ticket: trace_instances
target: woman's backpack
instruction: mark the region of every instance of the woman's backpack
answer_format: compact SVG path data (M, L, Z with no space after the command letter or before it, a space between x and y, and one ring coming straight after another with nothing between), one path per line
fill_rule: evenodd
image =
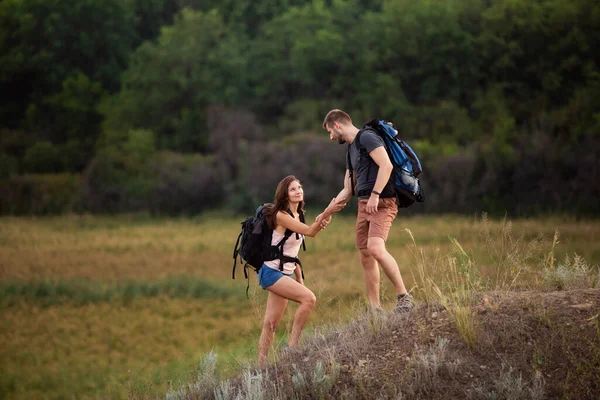
M300 259L294 257L290 257L283 255L283 246L286 241L293 233L291 230L287 229L282 239L275 245L271 245L273 231L268 226L265 218L263 214L264 207L270 205L269 203L259 206L256 210L254 216L249 217L241 223L242 228L234 247L233 256L234 262L232 272L232 279L235 279L235 272L238 256L240 260L240 264L244 264L244 276L248 280L247 268L249 267L258 273L265 261L280 259L280 270L283 270L284 263L289 262L294 262L301 265ZM304 215L301 211L300 216L300 221L304 223ZM291 211L287 210L288 214L294 217ZM304 251L306 248L303 241Z

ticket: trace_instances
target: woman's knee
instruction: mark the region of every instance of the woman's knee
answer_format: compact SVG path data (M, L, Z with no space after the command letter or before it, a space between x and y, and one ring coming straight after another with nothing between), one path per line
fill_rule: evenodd
M277 328L279 323L279 319L272 317L265 317L263 325L263 329L274 332Z
M316 303L316 296L313 294L315 293L310 292L310 293L303 297L302 301L301 299L301 304L302 304L311 308L311 309L314 308L314 307Z

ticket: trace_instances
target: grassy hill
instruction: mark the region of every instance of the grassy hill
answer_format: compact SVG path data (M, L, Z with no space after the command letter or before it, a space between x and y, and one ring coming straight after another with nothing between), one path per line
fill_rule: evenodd
M280 348L270 367L260 370L250 365L240 376L221 382L214 373L215 353L209 353L201 364L197 379L166 394L169 400L192 399L466 399L599 399L600 394L600 275L597 266L590 266L581 256L567 257L562 261L556 260L554 251L559 241L556 232L546 255L541 258L539 238L513 238L509 223L501 226L500 235L492 235L491 230L483 230L481 236L498 271L492 280L481 273L486 269L455 239L451 239L452 247L445 253L427 253L413 241L416 274L414 292L419 301L415 309L407 313L355 310L358 316L349 322L319 326L297 349Z
M420 304L414 311L402 314L366 312L346 326L328 329L308 337L300 348L281 349L271 366L262 370L249 368L240 377L220 382L214 374L215 353L209 353L201 366L197 380L167 394L167 399L402 399L597 399L600 395L600 289L574 289L554 292L528 291L482 293L472 297L473 303L464 315L471 323L468 328L459 322L461 310L454 304L448 306Z

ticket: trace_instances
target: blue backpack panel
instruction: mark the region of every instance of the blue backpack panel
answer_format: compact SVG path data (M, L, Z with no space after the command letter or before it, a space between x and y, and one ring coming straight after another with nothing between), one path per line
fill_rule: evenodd
M393 170L391 178L393 180L398 206L403 208L408 207L415 202L424 202L424 192L418 177L422 171L422 167L418 157L411 147L398 136L398 131L392 122L376 119L367 123L363 126L363 130L369 129L375 132L383 139L387 153L393 165Z

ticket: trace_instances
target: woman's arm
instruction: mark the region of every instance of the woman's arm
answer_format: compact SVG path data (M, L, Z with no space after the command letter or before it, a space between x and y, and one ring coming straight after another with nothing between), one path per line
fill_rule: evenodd
M276 214L276 223L294 232L310 237L314 237L319 232L327 226L331 219L333 213L338 211L346 205L343 203L336 203L336 199L334 197L324 212L319 215L311 225L307 225L292 217L287 213L281 211ZM328 214L325 213L329 210Z
M289 214L279 211L276 216L276 224L292 231L309 237L313 237L322 229L321 225L321 221L324 217L320 217L316 220L311 225L307 225L292 217Z

